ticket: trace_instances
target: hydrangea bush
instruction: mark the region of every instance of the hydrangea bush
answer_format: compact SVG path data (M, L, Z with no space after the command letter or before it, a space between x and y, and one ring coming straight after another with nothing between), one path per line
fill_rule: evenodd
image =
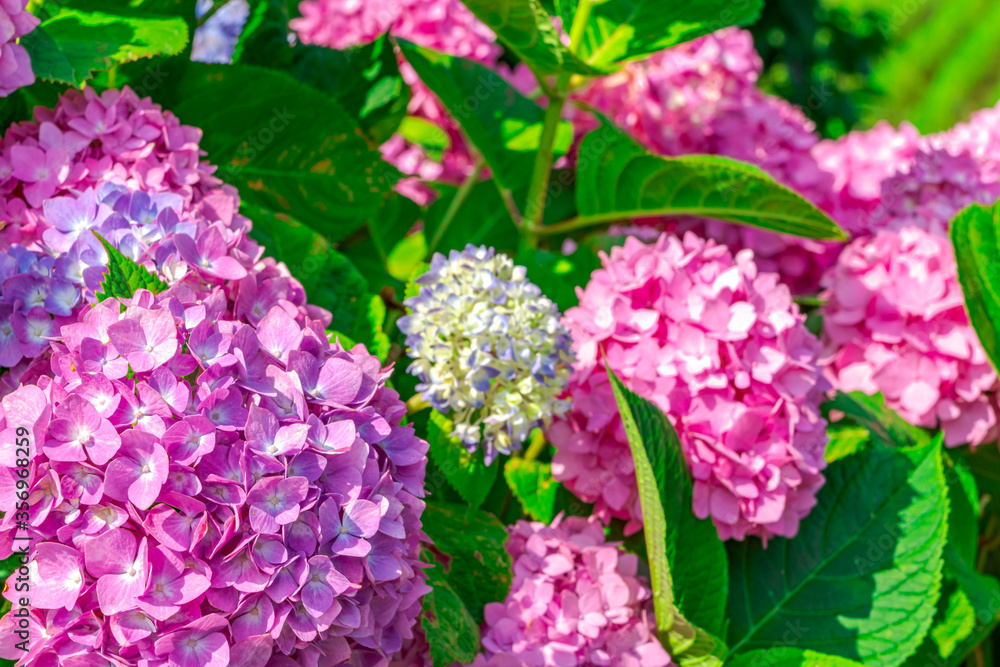
M0 1L0 90L5 131L0 146L0 548L5 586L0 614L0 657L20 666L255 667L668 667L774 664L859 665L991 665L1000 569L996 490L1000 298L997 294L1000 110L987 109L936 135L885 123L822 141L802 110L760 89L762 65L747 30L761 3L680 3L667 10L651 0L437 0L173 1Z

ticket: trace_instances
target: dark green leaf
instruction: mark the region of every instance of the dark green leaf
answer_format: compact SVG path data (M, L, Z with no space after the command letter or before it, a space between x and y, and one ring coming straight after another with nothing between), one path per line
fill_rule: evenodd
M108 268L96 296L100 302L108 298L115 298L126 299L131 298L137 289L145 289L155 294L167 289L168 285L158 277L120 252L110 243L95 231L94 233L108 254Z
M284 73L256 67L190 64L173 92L177 101L173 110L182 121L199 127L205 132L201 145L208 153L208 159L220 167L218 175L228 183L237 186L244 202L303 223L324 235L330 243L344 239L378 213L398 174L381 160L377 147L365 138L354 121L336 101Z
M845 233L818 208L793 191L779 184L758 167L718 156L694 155L675 157L655 157L618 129L605 122L603 126L587 135L580 148L578 181L576 187L579 217L543 228L543 233L562 233L605 223L644 217L692 215L715 218L759 227L771 231L819 239L845 239Z
M749 0L741 3L728 0L672 0L668 4L658 0L608 0L593 4L578 53L581 58L590 64L599 67L643 58L659 51L710 33L730 25L747 26L758 18L763 6L763 0Z
M587 246L580 246L572 255L566 255L540 250L531 250L517 254L517 263L526 267L529 279L541 288L542 292L556 303L563 312L578 304L577 287L587 284L593 271L600 268L600 260Z
M941 437L917 447L870 447L832 463L825 472L826 484L818 494L816 506L802 522L796 539L770 539L766 549L756 540L730 544L729 644L734 654L793 643L800 648L826 652L869 665L892 666L901 664L917 649L931 625L940 593L943 554L947 533L948 495L942 464Z
M504 476L512 493L518 500L526 513L536 520L547 524L551 522L555 515L555 505L560 485L552 476L550 464L536 461L528 461L521 458L510 458L504 466Z
M424 561L435 565L427 570L428 583L433 590L424 597L421 619L434 667L446 667L454 663L472 663L480 649L480 633L478 624L459 596L451 586L444 571L444 566L436 562L432 556L424 551Z
M959 278L965 298L966 309L983 347L995 368L1000 368L1000 335L997 328L1000 324L1000 230L1000 202L990 207L975 204L965 209L951 222L950 235L954 248Z
M791 647L778 646L769 649L750 651L734 657L726 663L727 667L860 667L860 663L837 656Z
M402 120L397 131L406 141L421 147L429 159L439 162L443 160L444 152L451 148L451 139L447 132L440 126L424 118L413 116L406 116Z
M425 533L430 537L437 549L451 558L447 575L449 582L478 623L483 621L483 609L487 603L503 601L508 594L511 582L511 565L509 556L504 548L507 536L505 528L493 515L480 511L471 511L464 506L432 501L428 501L422 520Z
M31 58L32 68L39 78L79 87L92 77L94 71L105 70L120 64L160 54L169 55L180 53L188 44L188 26L182 18L132 10L125 7L109 7L107 11L100 11L63 7L46 19L34 30L20 39L20 43L26 48Z
M632 453L643 514L643 524L659 637L678 665L720 665L726 653L726 645L684 616L685 604L708 624L718 629L724 627L726 564L725 553L711 522L695 520L691 508L692 484L676 431L658 407L628 390L609 368L608 374ZM683 573L684 581L676 586L672 575Z
M489 493L499 469L497 460L487 467L484 461L482 451L470 452L461 441L450 436L454 428L452 422L438 412L431 412L428 428L429 455L451 485L472 509L478 509Z
M545 111L533 101L523 96L498 73L476 62L435 52L405 41L399 40L400 50L422 80L438 97L492 170L497 181L510 192L525 189L529 181L544 122ZM572 141L573 131L571 124L565 121L560 124L556 140L556 154L566 153Z
M498 35L499 39L536 72L543 75L562 73L596 76L605 72L581 62L562 42L560 32L555 28L552 18L538 0L462 0L472 12Z

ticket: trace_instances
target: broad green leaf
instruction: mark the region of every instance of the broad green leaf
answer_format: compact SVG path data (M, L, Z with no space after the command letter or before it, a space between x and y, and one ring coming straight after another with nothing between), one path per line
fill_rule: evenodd
M918 647L931 626L940 592L943 555L947 534L948 494L942 463L941 436L916 447L870 447L832 463L825 471L826 483L817 495L817 504L801 524L796 539L771 539L765 549L760 541L730 542L729 644L734 655L783 643L836 655L868 665L891 667L902 664Z
M409 235L402 240L390 251L387 261L387 269L390 275L398 280L405 281L413 274L415 270L423 264L428 251L426 238L423 231Z
M46 19L34 30L19 40L31 57L32 68L38 78L79 87L92 77L95 71L109 69L117 65L156 55L173 55L182 52L189 43L188 26L182 18L130 10L126 7L109 7L107 11L63 7Z
M750 651L734 657L726 663L726 667L860 667L860 663L839 656L791 647L778 646L769 649Z
M587 65L579 59L562 43L561 34L553 23L553 18L542 6L539 0L463 0L464 4L483 22L495 32L501 41L535 72L542 75L559 74L578 74L592 76L603 74L603 70Z
M673 0L666 2L659 0L607 0L593 3L578 53L581 58L590 64L599 67L643 58L659 51L710 33L730 25L747 26L758 18L763 7L763 0L749 0L742 2L727 0Z
M845 233L818 208L793 191L779 184L758 167L718 156L696 155L669 157L654 156L621 131L606 122L586 136L580 148L578 181L576 186L578 217L542 229L542 233L555 234L612 222L646 217L695 215L755 226L771 231L818 239L846 239Z
M485 464L482 451L470 452L460 440L450 435L454 429L453 423L437 411L430 413L428 428L429 455L449 483L459 494L471 509L478 509L490 492L499 469L499 463L495 460L489 467Z
M556 514L555 507L560 484L552 477L551 464L535 461L527 461L522 458L509 458L504 467L504 476L513 495L517 498L525 512L534 519L547 524L551 522Z
M501 251L506 250L511 251L516 248L520 239L520 234L503 201L495 182L483 181L474 185L471 191L443 232L439 232L441 225L453 203L459 188L447 185L437 186L441 193L440 198L431 205L424 215L425 237L429 239L438 239L433 251L445 253L452 249L464 249L467 244L486 245Z
M433 501L427 501L427 507L422 517L423 529L438 550L451 558L447 575L449 583L465 604L478 623L483 621L483 609L487 603L503 601L509 592L511 581L511 567L510 558L504 547L507 537L506 529L493 515L480 511L471 511L465 506Z
M431 591L424 597L421 622L426 637L434 667L446 667L454 663L472 663L480 649L480 635L479 626L460 597L450 585L443 565L437 562L429 552L424 551L422 560L434 566L426 570Z
M1000 206L1000 202L990 207L975 204L963 210L950 224L950 236L954 249L959 279L964 293L966 309L982 345L995 368L1000 368L1000 281Z
M628 390L609 368L608 375L632 453L643 514L644 531L659 638L678 665L721 665L726 653L725 644L683 616L685 602L698 604L697 612L720 629L724 622L726 559L721 543L711 523L695 521L691 508L691 481L677 435L667 418L658 407ZM681 559L686 559L684 588L675 585L673 576L681 570ZM718 578L719 588L706 590L703 583ZM707 549L699 541L715 545L715 549ZM683 601L678 591L685 593Z
M425 85L435 93L489 166L498 182L510 192L525 189L531 176L546 112L533 101L523 96L497 72L476 62L425 49L410 42L399 40L401 52ZM566 153L574 137L571 123L564 121L559 126L556 141L556 154Z
M842 412L854 425L866 429L875 443L885 447L914 446L927 444L932 436L926 431L908 423L886 406L883 398L880 394L869 396L861 392L853 392L849 394L838 392L833 399L824 404L824 409Z
M243 202L305 224L325 236L330 243L342 240L377 215L398 174L383 161L376 146L365 138L347 112L332 98L281 72L257 67L190 63L172 91L176 101L173 109L182 122L198 126L205 132L200 146L208 152L208 160L219 166L218 177L239 188Z
M100 288L96 295L100 302L108 298L131 298L137 289L145 289L155 294L167 289L168 285L162 280L147 269L121 253L109 242L95 231L94 234L98 239L108 255L108 270L101 283Z

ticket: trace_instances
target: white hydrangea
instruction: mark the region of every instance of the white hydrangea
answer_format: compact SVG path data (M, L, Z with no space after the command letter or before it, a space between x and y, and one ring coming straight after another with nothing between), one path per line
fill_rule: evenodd
M548 424L554 414L566 412L567 402L559 398L567 386L572 356L569 330L561 323L557 306L526 278L526 269L491 248L469 245L462 251L452 251L448 258L436 253L428 271L416 281L421 287L418 295L405 300L410 314L399 321L399 327L405 334L409 356L414 360L408 370L422 381L416 388L435 409L450 417L455 425L454 433L472 452L482 443L488 463L500 452L507 453L519 448L534 428Z

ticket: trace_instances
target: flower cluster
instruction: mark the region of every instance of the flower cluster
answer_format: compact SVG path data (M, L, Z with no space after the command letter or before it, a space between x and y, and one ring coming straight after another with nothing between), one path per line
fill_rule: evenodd
M0 215L7 224L0 233L0 250L19 242L27 247L39 240L50 226L42 206L45 201L59 195L69 195L109 181L117 181L134 190L171 193L181 198L183 211L229 222L239 220L236 190L212 176L215 168L201 161L200 129L181 125L175 116L125 87L98 94L90 88L65 93L54 109L36 109L35 121L15 124L7 130L0 148Z
M426 444L401 422L406 407L385 383L391 371L360 346L347 350L326 338L329 313L306 305L303 287L247 237L250 222L235 213L239 201L231 189L202 190L211 168L197 163L197 130L181 127L145 101L122 102L130 92L102 97L69 93L46 122L18 127L22 143L7 142L15 156L36 129L45 141L70 135L54 124L74 103L105 105L108 119L124 109L153 118L154 138L137 119L116 135L142 154L123 161L93 155L111 141L106 136L74 152L80 174L45 185L19 233L45 252L12 245L0 263L6 273L26 268L3 282L4 301L14 303L39 348L18 347L25 361L0 404L0 432L11 439L19 426L32 432L28 531L33 540L29 653L3 656L28 662L57 651L64 658L94 654L122 665L168 662L179 665L265 664L270 658L338 664L351 658L384 665L410 634L426 585L418 565ZM140 289L131 299L110 299L87 308L108 257L91 231L97 231L124 254L164 277L170 288L156 295ZM0 543L9 556L17 501L13 458L0 465ZM13 617L0 620L1 646L12 647ZM9 321L16 337L21 328L13 314Z
M0 0L0 97L6 97L19 88L33 84L35 79L28 52L23 46L17 43L17 39L29 33L39 24L39 20L26 10L28 0Z
M510 593L504 603L491 603L485 607L486 622L482 640L484 652L476 659L475 667L556 667L566 665L633 665L637 667L665 667L670 664L670 657L656 638L650 589L637 575L638 558L606 540L603 527L595 518L557 517L551 525L521 521L513 526L507 549L513 559L514 576Z
M997 416L993 397L997 389L997 377L968 320L951 245L946 238L917 228L885 230L850 243L828 278L827 304L824 309L825 366L836 387L844 391L881 392L890 406L911 423L926 427L942 427L947 445L954 446L966 443L979 444L994 436Z
M419 294L405 301L410 313L397 324L406 337L407 353L414 360L408 370L422 380L416 389L439 412L452 414L456 435L472 450L483 443L488 464L498 452L509 453L526 440L533 428L549 424L553 415L563 413L567 404L557 397L565 389L571 360L569 332L559 321L558 308L526 278L526 268L514 265L508 257L486 248L469 245L462 251L451 251L449 258L436 253L427 272L417 280Z
M749 33L732 27L659 53L642 62L629 64L619 73L598 79L578 94L577 99L605 114L656 154L670 155L697 153L717 154L757 164L771 175L825 209L833 212L832 176L821 168L812 152L818 141L812 123L795 107L780 99L764 94L756 85L762 66ZM681 235L688 230L727 245L735 252L743 248L752 248L761 271L778 272L795 293L816 292L822 272L835 261L839 245L777 235L759 230L701 218L656 224ZM578 118L578 129L589 129L592 124Z
M629 446L609 384L602 353L613 371L635 392L659 405L677 429L694 478L694 512L700 517L711 517L723 538L793 536L815 501L815 494L823 482L825 426L818 407L827 386L818 367L819 343L808 331L787 287L780 284L776 274L758 272L750 250L732 255L727 248L689 234L682 240L666 234L650 246L632 238L602 257L604 268L596 271L581 295L580 305L565 313L578 359L570 384L571 411L549 429L549 438L557 449L552 472L583 500L596 503L597 516L630 518L629 531L639 529L641 511Z

